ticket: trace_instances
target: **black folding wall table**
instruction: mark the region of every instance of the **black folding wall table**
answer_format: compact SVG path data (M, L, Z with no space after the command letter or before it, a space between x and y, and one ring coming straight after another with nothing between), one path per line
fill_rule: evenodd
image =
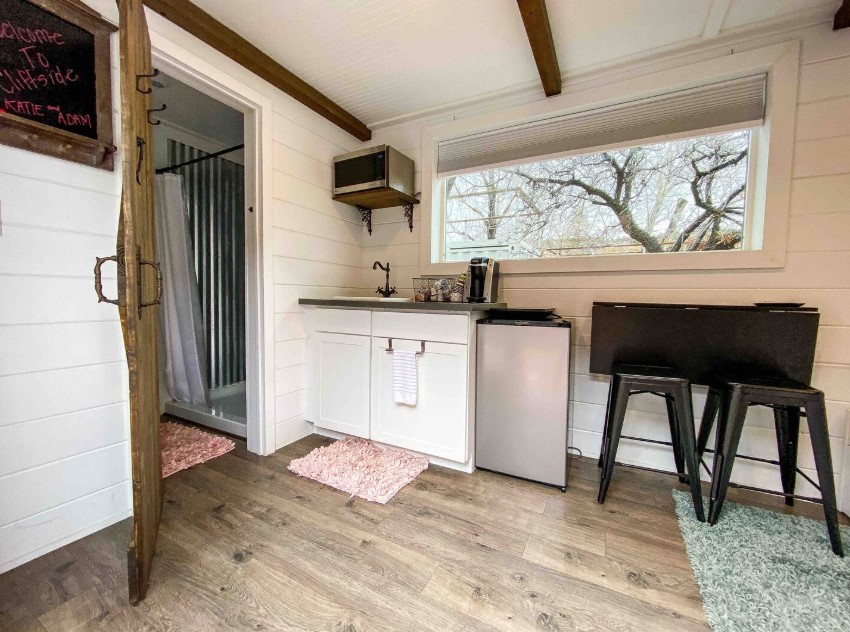
M744 305L745 306L597 302L593 303L590 360L590 373L611 375L617 365L635 365L669 367L693 384L712 385L718 378L753 377L788 378L807 385L811 380L819 319L817 308ZM779 465L777 461L738 454L738 458ZM772 494L778 493L771 490L730 483L734 486ZM665 443L623 435L625 439ZM818 503L816 498L804 498Z
M709 384L719 376L752 375L783 377L808 384L811 380L819 318L816 308L787 308L744 306L657 304L600 302L593 304L590 362L590 373L611 375L614 365L625 364L671 367L694 384Z

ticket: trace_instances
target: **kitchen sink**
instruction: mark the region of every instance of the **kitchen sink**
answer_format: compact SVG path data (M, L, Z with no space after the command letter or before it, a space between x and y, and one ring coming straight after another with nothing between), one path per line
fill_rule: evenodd
M394 297L386 298L375 296L333 296L334 300L363 301L386 302L412 302L412 298Z

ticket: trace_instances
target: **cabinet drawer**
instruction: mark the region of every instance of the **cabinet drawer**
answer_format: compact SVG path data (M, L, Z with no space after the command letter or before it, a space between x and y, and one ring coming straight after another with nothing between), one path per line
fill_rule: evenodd
M403 313L395 312L374 312L372 326L372 335L380 337L467 344L469 332L469 318L463 315Z
M314 331L363 335L369 336L371 332L371 318L372 312L367 310L353 310L320 308L314 310Z

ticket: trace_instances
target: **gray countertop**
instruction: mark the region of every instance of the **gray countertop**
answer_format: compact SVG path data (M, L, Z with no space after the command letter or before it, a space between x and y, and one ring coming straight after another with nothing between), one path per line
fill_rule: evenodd
M328 299L318 299L300 298L298 304L312 306L357 309L372 309L402 311L433 312L479 312L507 307L507 303L463 303L441 302L391 301L363 300Z

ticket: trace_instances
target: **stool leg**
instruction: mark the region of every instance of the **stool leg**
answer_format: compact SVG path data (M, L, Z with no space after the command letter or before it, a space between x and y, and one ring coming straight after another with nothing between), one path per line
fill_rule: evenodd
M685 485L688 481L685 471L684 458L679 428L679 421L675 399L675 395L666 394L665 398L671 437L671 440L676 470L679 476L679 481Z
M725 418L722 423L723 429L722 438L718 435L717 449L713 466L709 513L708 520L709 524L715 524L722 509L742 432L748 406L748 402L742 391L737 388L732 388L724 405Z
M833 552L837 555L844 557L839 526L828 428L823 392L811 398L806 404L806 413L816 466L823 504L824 512Z
M630 386L627 380L617 380L616 388L613 397L613 403L607 438L607 449L605 453L602 475L597 502L604 503L612 475L618 446L621 434L630 393Z
M696 444L697 456L701 460L705 451L712 428L720 406L721 398L720 394L714 389L709 389L706 400L703 412L698 436Z
M676 415L679 426L680 447L687 465L687 471L696 515L699 522L705 522L704 510L700 483L699 468L695 446L694 425L691 388L689 384L684 384L677 391L674 396Z
M620 378L615 374L611 377L609 388L608 400L606 408L604 425L603 430L602 444L600 450L600 455L598 461L598 467L601 468L604 466L604 461L607 444L608 430L610 423L610 416L612 409L612 400Z
M776 406L774 410L774 415L782 485L784 493L793 494L795 490L796 477L797 455L800 415L799 408L788 406L790 407ZM794 497L786 496L784 503L788 506L794 506Z

